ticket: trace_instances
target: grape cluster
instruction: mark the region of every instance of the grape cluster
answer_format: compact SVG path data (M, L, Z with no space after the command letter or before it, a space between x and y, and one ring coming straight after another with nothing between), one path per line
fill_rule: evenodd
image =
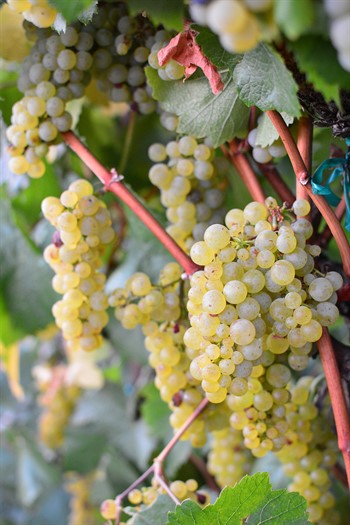
M330 470L337 460L337 444L335 436L330 430L324 416L319 412L314 403L311 395L312 377L304 376L291 389L291 400L286 406L286 420L290 426L287 432L288 442L277 455L283 464L283 468L286 475L292 478L292 482L288 486L289 490L301 493L307 501L310 521L319 525L334 525L340 523L340 514L334 509L335 499L330 490L331 481Z
M138 272L130 277L123 288L116 289L109 297L109 304L115 308L115 315L125 329L132 329L141 324L145 339L145 346L150 353L149 362L156 373L155 382L160 391L163 401L170 402L174 394L188 382L184 371L189 364L183 349L182 339L185 330L181 322L180 290L185 285L181 280L182 269L177 263L168 263L161 271L158 284L153 285L146 274Z
M93 491L93 485L96 479L96 473L94 472L91 474L85 475L81 475L70 473L66 475L65 489L70 494L70 512L67 525L75 525L79 524L90 525L96 525L98 518L98 514L96 510L95 504L92 500L91 496Z
M281 140L279 139L269 146L264 148L256 145L256 140L258 131L258 127L250 131L247 138L249 144L252 148L252 156L256 162L264 164L270 162L274 158L280 158L286 156L286 151L284 146Z
M41 177L45 171L43 159L47 154L49 146L61 142L60 133L68 131L72 126L72 116L67 105L71 100L82 98L93 76L99 90L105 92L112 102L124 102L142 113L149 113L155 110L156 104L149 93L143 68L149 56L149 48L155 41L154 30L148 19L141 16L134 18L128 16L126 3L121 2L116 5L101 6L89 24L85 26L79 22L67 27L65 32L59 35L53 29L39 29L30 23L26 24L27 37L35 42L28 57L23 60L18 85L25 96L13 106L11 124L5 133L10 143L9 153L11 157L9 164L10 170L16 174L27 174L35 179Z
M198 484L196 480L192 479L185 480L187 481L176 480L170 483L169 487L171 491L177 498L181 502L186 499L190 499L198 503L201 507L205 507L210 501L210 497L208 493L198 489ZM133 490L129 493L128 498L129 502L136 507L134 510L141 510L142 506L149 506L155 501L160 494L166 494L164 490L159 484L156 478L153 478L151 486ZM117 512L116 500L108 499L101 504L101 514L104 519L112 520L116 518ZM131 518L125 523L132 523L135 518Z
M300 371L307 367L312 346L322 336L322 327L334 323L338 315L336 290L342 286L342 277L334 271L320 277L314 266L314 257L320 254L319 246L305 244L312 234L311 223L303 218L310 210L308 202L301 199L294 202L293 210L298 219L292 220L292 210L286 210L289 221L284 216L284 210L279 207L274 199L268 198L265 205L253 201L242 210L234 209L228 212L225 219L226 226L214 224L205 231L204 240L194 244L191 249L192 261L205 267L191 276L187 305L191 326L184 334L187 355L191 358L190 372L212 403L225 403L231 411L230 423L232 428L242 431L245 446L257 457L261 457L271 450L280 450L285 445L287 428L285 404L290 400L289 384L292 370Z
M129 16L126 2L119 2L115 5L102 5L93 19L89 32L95 43L93 74L96 79L97 88L107 94L108 99L114 102L121 102L126 103L133 109L143 114L152 113L156 108L156 102L152 99L150 89L146 84L144 68L147 63L151 48L160 36L155 31L153 26L147 18L141 15L134 17Z
M168 232L184 250L188 252L193 242L202 239L205 230L209 224L222 221L225 212L221 209L224 199L224 193L220 187L221 178L218 172L222 173L226 166L225 159L221 158L214 159L214 149L206 144L198 142L194 137L184 136L177 141L171 141L166 146L156 143L149 147L149 157L155 164L150 168L149 179L161 192L161 203L167 209L166 214L170 224L167 228Z
M338 59L340 64L346 71L350 71L350 53L349 38L350 16L350 3L346 0L324 0L324 5L326 12L330 18L330 37L331 41L338 53Z
M8 7L18 13L21 13L26 21L30 22L39 28L49 28L55 21L57 14L56 9L46 0L7 0Z
M209 26L210 29L218 35L223 48L230 52L237 53L242 53L253 49L258 43L262 36L262 32L259 20L256 15L271 13L273 2L272 0L214 0L208 3L203 1L193 0L190 6L190 13L193 20L199 24Z
M181 280L182 271L178 263L168 263L161 271L158 284L153 285L147 275L141 272L134 273L127 281L124 288L119 288L113 291L109 297L109 305L115 308L116 317L125 329L132 329L141 324L145 339L145 346L149 353L149 363L156 373L155 384L159 391L161 397L169 406L172 411L169 422L176 431L186 420L203 398L203 394L189 373L190 360L185 351L183 340L184 333L188 325L188 318L184 315L182 302L186 296L187 283ZM183 436L183 439L189 439L194 446L202 446L206 441L207 428L204 420L208 418L208 410L203 418L198 418Z
M104 274L99 271L102 264L101 256L106 245L112 242L115 236L111 223L110 213L103 202L93 195L93 187L87 180L79 179L71 183L68 190L63 192L60 198L48 197L42 202L42 210L44 215L57 230L52 243L44 250L44 258L56 273L52 282L53 287L56 292L63 295L62 299L54 304L53 311L57 326L61 329L69 349L75 350L80 348L87 351L93 350L99 347L102 343L101 331L108 321L108 316L106 312L108 305L108 299L103 290L106 278Z
M240 432L231 428L229 426L221 430L214 431L212 434L212 439L210 443L210 452L208 456L208 470L215 478L220 487L233 486L240 481L242 477L250 472L252 465L252 456L242 443L242 437Z
M49 448L53 449L57 449L61 447L64 441L64 431L69 421L81 392L80 388L74 385L69 385L62 383L48 395L41 396L41 404L46 407L39 419L38 426L38 432L40 441Z

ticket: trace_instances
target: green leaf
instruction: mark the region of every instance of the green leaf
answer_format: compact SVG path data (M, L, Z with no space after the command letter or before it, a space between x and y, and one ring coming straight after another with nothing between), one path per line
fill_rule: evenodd
M198 505L192 501L187 500L176 508L175 512L169 514L168 525L213 525L241 525L243 519L247 518L252 512L256 512L261 506L271 490L268 473L258 473L252 476L246 476L234 487L225 487L216 501L213 505L209 505L203 509ZM192 520L186 519L191 517Z
M21 503L26 506L32 506L42 496L55 485L58 483L58 471L53 467L49 465L45 459L41 456L34 443L29 440L22 437L17 437L17 486L18 496Z
M249 525L280 525L281 523L285 523L289 525L311 525L307 518L308 514L306 510L307 508L307 502L300 494L292 492L293 493L289 493L284 489L279 489L271 492L264 502L261 509L250 516L246 524Z
M329 41L319 35L307 35L294 42L290 42L288 46L293 52L299 67L302 72L306 74L307 80L313 84L315 89L320 92L328 100L339 101L339 88L350 89L350 75L339 64L336 51Z
M234 137L243 137L247 132L248 111L239 98L234 80L229 72L222 73L222 79L224 83L224 89L217 95L213 95L208 81L206 77L197 74L184 82L180 81L166 82L160 79L156 71L148 66L146 72L149 83L153 90L153 95L156 100L160 101L162 108L178 115L180 118L177 132L192 135L198 138L208 137L215 148Z
M106 437L103 433L91 428L82 430L78 428L70 428L66 433L66 438L64 444L64 453L63 458L64 470L69 471L75 471L84 474L94 470L98 465L102 456L106 450Z
M37 253L35 247L31 242L14 223L11 214L11 209L7 200L1 199L0 224L0 236L1 240L0 251L1 268L0 279L0 285L2 289L7 311L18 328L28 334L33 334L37 331L46 327L52 320L51 307L57 296L53 291L51 285L52 272L43 259L41 254ZM30 308L35 306L35 312Z
M11 316L8 311L3 292L4 291L0 290L0 316L1 320L0 329L0 342L6 346L10 345L15 342L19 340L26 335L26 332L22 330L16 325L15 320Z
M171 3L167 0L128 0L128 6L131 14L133 15L145 11L155 24L162 24L165 28L180 31L183 29L184 17L184 9L183 0L171 0Z
M8 71L3 68L0 71L0 113L6 125L11 125L12 108L15 103L23 97L22 93L18 90L17 86L18 72Z
M217 35L212 32L207 28L203 28L202 26L194 25L190 27L199 33L196 37L196 41L200 46L205 56L220 70L228 70L232 71L242 58L242 55L238 54L234 54L224 50Z
M313 26L314 20L315 19L314 4L313 0L305 0L301 1L289 0L275 0L274 5L274 17L280 28L290 40L295 40Z
M123 510L128 514L134 516L133 525L163 525L167 522L168 512L174 510L175 504L168 495L160 495L153 504L141 511L137 513L133 513L133 508L127 508Z
M49 0L49 2L52 6L56 8L58 12L62 14L65 19L68 23L76 20L80 14L84 11L89 8L92 3L96 3L89 0L75 0L71 1L53 0Z
M273 144L279 137L279 135L276 129L267 115L264 113L260 118L257 128L256 145L264 148ZM281 116L282 116L287 125L289 125L293 123L294 118L284 112L281 112Z
M215 503L202 509L199 505L192 501L186 500L172 512L170 513L167 525L214 525L242 525L243 521L248 525L279 525L283 524L294 525L311 525L307 518L307 502L302 496L296 493L287 493L286 489L276 490L271 490L268 473L257 473L252 476L246 476L234 487L228 487L224 488Z
M47 196L60 196L61 190L56 174L55 174L53 165L46 163L46 167L45 176L40 179L31 179L29 186L16 195L12 200L12 205L16 210L21 212L24 214L26 222L32 224L37 222L41 215L41 203Z
M259 46L250 52L245 54L243 59L236 67L233 74L239 93L240 98L249 106L256 106L263 111L270 110L284 111L291 116L296 117L300 116L300 107L297 95L298 87L289 71L284 64L280 56L267 45L262 42Z
M169 421L170 411L167 405L160 397L158 390L153 383L150 383L145 387L140 392L145 398L141 406L142 417L150 429L152 435L162 438L166 438L169 434L169 428L170 430Z

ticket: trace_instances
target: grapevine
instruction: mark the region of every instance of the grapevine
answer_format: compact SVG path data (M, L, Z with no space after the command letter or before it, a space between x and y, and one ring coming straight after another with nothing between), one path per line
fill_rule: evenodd
M1 186L2 216L0 254L4 264L0 278L0 310L3 320L0 341L0 355L8 383L0 380L0 393L5 392L4 432L6 460L18 474L4 507L6 524L50 521L54 523L121 525L143 522L165 525L220 522L333 525L346 525L350 482L349 311L350 245L350 200L349 53L346 29L350 14L348 3L342 0L310 2L305 12L296 3L277 0L178 0L166 10L148 0L78 1L69 5L58 0L8 0L0 9L5 38L18 35L18 49L0 48L4 102L2 118L5 145ZM58 516L48 515L52 500Z

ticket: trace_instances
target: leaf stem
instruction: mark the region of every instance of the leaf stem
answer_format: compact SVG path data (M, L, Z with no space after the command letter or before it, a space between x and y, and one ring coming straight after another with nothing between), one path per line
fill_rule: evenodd
M263 190L253 169L248 160L240 148L240 141L234 138L229 144L229 151L226 150L226 148L222 148L225 155L228 159L232 163L253 199L256 201L264 203L266 197Z
M317 344L324 371L332 406L338 438L338 446L343 455L344 462L348 480L349 487L350 489L350 422L349 413L346 404L344 392L342 386L339 369L337 363L331 339L327 329L323 327L323 333L321 338Z
M70 131L62 134L64 141L78 156L85 164L100 180L104 185L106 190L112 192L124 202L161 242L168 251L178 262L189 276L199 269L199 268L190 258L178 245L162 226L121 181L115 170L108 171L92 154L82 143L74 133Z
M191 454L189 458L189 460L196 468L203 478L205 482L206 485L212 490L218 493L220 492L220 489L216 482L214 477L210 474L207 468L207 466L205 462L202 458L195 454Z
M123 173L126 166L130 151L136 119L136 111L131 111L129 115L129 119L126 132L124 145L123 146L122 155L118 169L118 173Z
M284 144L291 162L298 182L304 186L309 196L313 201L316 206L329 226L332 234L336 241L343 264L345 274L350 277L350 247L345 234L334 212L327 202L321 195L317 195L312 192L310 181L310 175L307 169L299 151L287 126L280 114L274 110L270 110L266 112L279 134Z
M297 146L301 156L309 173L311 173L312 167L312 151L313 129L313 124L311 118L308 116L302 116L299 121L298 125L298 129ZM310 202L310 197L309 197L307 189L301 184L296 183L296 199L304 199ZM310 221L310 217L309 215L304 218L308 218Z

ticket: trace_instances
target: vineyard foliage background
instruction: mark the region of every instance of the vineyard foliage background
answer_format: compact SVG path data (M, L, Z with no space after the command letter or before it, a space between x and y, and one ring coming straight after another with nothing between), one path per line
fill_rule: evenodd
M103 255L107 293L122 287L134 272L146 272L154 284L165 264L174 259L133 212L110 193L65 143L52 146L45 160L45 174L41 179L12 174L9 168L9 151L5 131L11 124L12 106L23 97L17 86L21 64L31 47L22 28L22 17L2 1L0 11L2 39L0 43L1 68L0 75L2 127L1 144L0 301L2 366L0 376L1 415L0 480L0 525L83 525L106 523L99 510L102 501L114 498L144 472L174 434L169 422L171 412L157 390L140 326L127 331L109 307L109 320L103 331L103 345L93 352L68 352L50 310L60 296L51 288L53 273L42 254L51 241L55 229L43 216L41 204L46 197L59 197L77 177L89 180L96 195L104 201L110 211L116 238ZM207 27L192 24L198 46L219 72L225 89L214 96L208 79L199 68L190 78L164 81L155 69L147 65L146 76L158 109L143 115L138 105L112 102L92 84L82 96L70 102L74 132L108 171L114 169L125 177L123 182L165 227L170 221L159 198L160 192L147 176L152 164L148 152L153 143L165 144L187 134L208 142L216 151L216 166L223 174L217 183L224 194L224 209L243 208L253 200L242 177L240 161L243 153L258 176L258 187L282 203L284 199L271 187L268 166L276 165L284 183L282 194L295 191L295 176L290 160L285 154L264 165L260 152L252 159L252 148L245 139L263 111L275 110L281 113L296 140L298 136L298 119L310 115L314 122L312 172L330 156L344 158L346 149L345 138L349 137L350 79L338 39L329 40L329 15L343 1L275 0L273 10L266 15L259 14L265 40L246 53L232 53L221 46L216 34ZM193 448L189 441L179 441L164 463L165 475L171 480L195 479L215 501L217 487L206 466L211 442ZM189 1L127 0L131 15L145 11L153 24L169 31L169 39L182 30L185 18L189 18ZM150 524L166 518L170 525L196 523L187 516L197 512L198 523L207 523L219 508L227 509L224 498L206 511L188 501L176 510L172 501L162 494L152 515L152 507L143 511ZM338 358L343 385L349 403L349 305L339 300L340 317L329 329ZM322 367L315 348L305 372L292 371L295 381L302 375L312 375L311 395L334 436L335 428ZM58 32L79 17L87 24L105 2L51 0L50 4L63 15L54 24ZM273 489L285 488L291 482L273 453L249 462L249 473L268 472ZM332 489L341 525L345 525L350 508L340 453L332 475ZM335 238L326 233L318 267L321 272L339 271L348 283ZM279 137L265 113L260 119L256 147L265 151ZM265 474L257 474L245 490L251 491L254 483L272 499L271 487ZM257 511L262 501L251 501L249 524L261 523ZM344 191L340 178L331 187L339 197ZM313 214L319 232L325 231L325 221ZM309 523L303 514L289 519L295 523ZM168 231L176 238L176 229ZM175 510L167 519L167 510ZM192 2L197 6L207 2Z

